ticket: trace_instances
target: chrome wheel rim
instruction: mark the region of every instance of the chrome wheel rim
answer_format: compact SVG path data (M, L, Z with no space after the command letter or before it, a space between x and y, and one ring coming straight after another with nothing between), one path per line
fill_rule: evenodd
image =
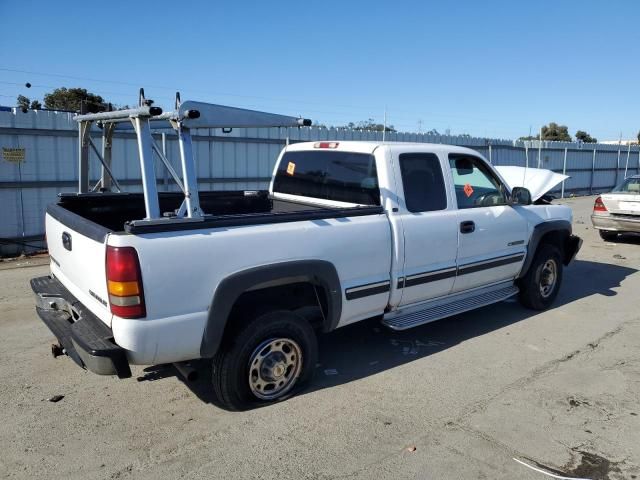
M292 389L300 375L303 361L301 348L294 340L285 338L273 338L264 341L254 350L249 359L249 386L253 395L262 400L274 400L284 395Z
M549 258L544 264L542 268L540 280L540 286L539 286L542 297L546 298L550 296L554 291L557 280L557 265L555 260Z

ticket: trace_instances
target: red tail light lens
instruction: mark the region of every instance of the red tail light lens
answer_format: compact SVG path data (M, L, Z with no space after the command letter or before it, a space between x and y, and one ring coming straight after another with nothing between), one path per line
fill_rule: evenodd
M594 204L593 211L607 212L608 211L600 196L598 197L597 197Z
M136 250L132 247L117 247L107 246L106 261L106 274L110 308L112 313L122 318L141 318L146 316L142 279L139 261Z

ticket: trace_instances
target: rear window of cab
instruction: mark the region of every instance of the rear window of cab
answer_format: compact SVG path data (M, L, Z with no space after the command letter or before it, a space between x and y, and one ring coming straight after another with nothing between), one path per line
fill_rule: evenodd
M310 197L320 199L367 205L380 205L380 195L375 161L375 157L371 154L323 150L325 151L299 151L285 152L278 167L274 181L274 192Z

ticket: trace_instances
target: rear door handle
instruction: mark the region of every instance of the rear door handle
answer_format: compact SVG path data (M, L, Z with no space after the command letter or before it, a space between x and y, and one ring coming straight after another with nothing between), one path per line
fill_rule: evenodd
M460 233L464 234L473 233L475 230L475 223L472 221L464 221L460 223Z

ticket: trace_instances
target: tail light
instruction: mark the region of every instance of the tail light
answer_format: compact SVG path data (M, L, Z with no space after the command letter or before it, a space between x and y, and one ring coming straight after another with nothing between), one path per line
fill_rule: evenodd
M106 259L106 274L110 308L112 313L122 318L141 318L146 316L142 279L139 261L136 250L132 247L117 247L107 246Z
M314 144L314 148L323 148L334 149L338 147L339 146L339 142L317 142Z
M598 196L595 201L593 209L594 212L598 211L601 212L606 212L608 211L605 205L602 200L601 196Z

